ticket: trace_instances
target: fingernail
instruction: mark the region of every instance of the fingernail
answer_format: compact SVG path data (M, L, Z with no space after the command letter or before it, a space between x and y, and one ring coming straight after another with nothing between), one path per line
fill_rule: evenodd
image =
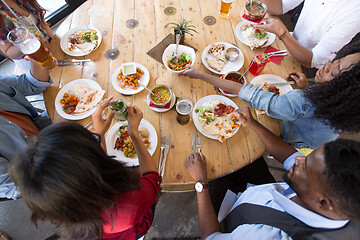
M127 103L127 107L131 107L131 104L129 103Z

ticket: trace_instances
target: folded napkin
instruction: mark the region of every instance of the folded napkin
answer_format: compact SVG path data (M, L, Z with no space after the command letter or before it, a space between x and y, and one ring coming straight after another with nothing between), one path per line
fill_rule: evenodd
M168 104L162 107L155 106L151 101L149 104L149 106L155 108L165 109L169 109L171 104L171 100Z
M270 57L269 60L274 63L279 64L280 64L281 60L285 57L283 56L273 56L275 57ZM265 53L269 53L279 51L279 50L271 46L268 46L264 52Z
M265 17L266 13L264 15L261 19L257 20L252 20L248 19L246 15L245 14L245 13L243 13L242 18L253 23L259 24L263 19ZM243 11L245 12L245 10Z

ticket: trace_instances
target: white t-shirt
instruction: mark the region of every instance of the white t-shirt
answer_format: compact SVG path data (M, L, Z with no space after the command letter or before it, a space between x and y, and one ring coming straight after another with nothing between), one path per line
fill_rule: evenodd
M359 0L305 0L304 5L294 30L293 36L297 41L300 44L313 52L313 56L311 64L312 67L320 68L333 59L338 51L352 39L360 30L360 4ZM282 0L283 9L283 13L285 13L299 5L304 0Z

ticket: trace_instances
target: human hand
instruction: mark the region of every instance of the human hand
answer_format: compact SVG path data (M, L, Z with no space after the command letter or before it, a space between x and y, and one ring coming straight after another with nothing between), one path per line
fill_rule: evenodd
M272 18L264 18L260 24L254 24L254 27L257 28L261 29L261 30L273 33L279 37L279 36L283 34L285 30L279 20Z
M234 116L239 119L242 125L246 127L253 125L256 121L253 117L248 106L246 107L240 108L236 110L229 115Z
M203 71L196 67L191 65L189 65L187 69L181 73L179 74L185 76L192 78L202 79L202 78L205 73Z
M143 117L143 114L141 110L136 106L128 103L127 105L128 115L128 132L130 136L134 136L134 135L138 134L138 129L140 122Z
M104 100L103 100L97 105L96 110L92 115L92 117L94 124L95 132L102 136L104 136L105 132L107 131L116 112L115 110L111 111L106 118L107 119L103 119L102 114L104 110L107 105L113 98L114 97L110 97Z
M190 156L186 158L186 161L184 162L186 169L188 172L196 182L201 181L199 182L207 183L207 166L205 158L202 154L196 153L194 154L190 154Z
M288 74L287 80L294 80L299 88L307 88L309 85L307 78L305 74L300 72L295 72L295 71Z

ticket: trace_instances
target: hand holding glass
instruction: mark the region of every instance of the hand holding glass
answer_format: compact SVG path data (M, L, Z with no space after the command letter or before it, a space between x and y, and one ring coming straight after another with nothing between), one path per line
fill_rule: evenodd
M51 55L49 51L45 50L43 42L39 40L36 36L27 29L23 27L19 27L14 29L9 32L7 37L9 41L23 53L39 63L42 68L49 70L57 66L57 60Z

